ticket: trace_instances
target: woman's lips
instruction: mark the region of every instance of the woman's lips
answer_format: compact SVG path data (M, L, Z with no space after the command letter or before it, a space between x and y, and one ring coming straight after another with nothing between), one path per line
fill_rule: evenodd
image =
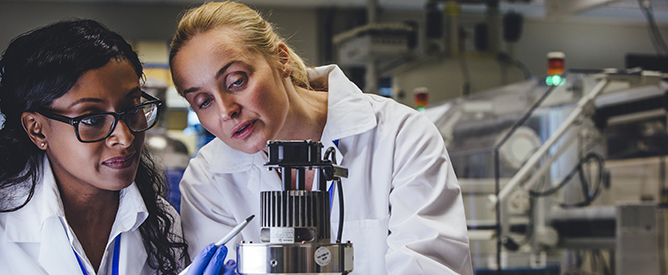
M254 128L256 120L252 120L254 121L248 121L240 124L233 128L233 133L232 137L236 139L243 139L249 136L252 132Z
M131 153L131 154L115 157L105 160L102 164L108 167L115 169L124 169L130 167L133 163L135 158L134 157L136 153Z

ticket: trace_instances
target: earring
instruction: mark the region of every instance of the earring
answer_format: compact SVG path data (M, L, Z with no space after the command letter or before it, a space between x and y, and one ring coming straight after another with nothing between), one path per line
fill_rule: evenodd
M44 147L45 146L45 142L41 142L41 143L40 147Z

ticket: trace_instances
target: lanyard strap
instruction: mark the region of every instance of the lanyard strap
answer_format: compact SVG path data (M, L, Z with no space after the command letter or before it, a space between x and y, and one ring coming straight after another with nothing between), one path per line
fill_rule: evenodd
M114 252L112 262L112 275L118 275L119 273L119 259L120 243L120 239L121 235L120 234L115 238L114 245ZM84 275L88 275L88 274L81 260L76 252L72 246L72 249L76 257L83 274Z
M88 275L85 268L78 255L72 246L73 253L74 251L75 257L76 257L81 270L82 270L83 274L84 275Z
M119 261L120 243L120 239L121 235L120 234L115 238L114 251L112 262L112 275L119 275Z

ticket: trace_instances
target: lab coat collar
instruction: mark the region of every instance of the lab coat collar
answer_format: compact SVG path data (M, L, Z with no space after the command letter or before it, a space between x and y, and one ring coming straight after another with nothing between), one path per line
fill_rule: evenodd
M45 156L42 168L41 179L37 185L32 199L27 205L20 209L9 214L7 218L11 218L14 222L8 222L6 233L9 241L20 242L40 242L40 232L46 220L53 218L65 218L64 209L57 185L48 160ZM137 186L134 182L131 185L120 191L119 208L116 215L116 219L112 228L112 237L126 231L136 230L144 221L148 216L148 212ZM40 217L36 220L34 217Z
M376 127L377 123L375 115L371 105L365 97L362 91L346 77L342 70L336 65L328 65L309 69L309 79L318 79L327 76L328 96L328 109L327 120L321 140L340 140L346 137L353 136L370 130Z
M67 238L63 238L63 234L68 234L61 222L64 217L64 212L57 187L47 158L45 156L42 168L41 178L35 188L35 192L31 200L22 208L8 214L5 235L8 242L23 243L39 243L40 247L37 261L47 274L59 275L63 274L77 274L74 272L81 272Z
M65 218L64 209L57 185L48 160L45 156L42 168L41 178L37 185L32 200L22 208L16 211L8 213L5 234L7 241L20 243L25 242L41 243L39 260L41 265L47 270L73 270L80 270L72 251L68 246L67 240L58 234L65 233L69 240L69 244L83 255L83 249L78 241L74 241L75 237L71 229L65 226ZM119 206L107 246L113 241L115 237L123 232L134 231L148 218L148 212L137 186L133 183L120 191ZM142 249L133 253L133 259L146 259L146 251ZM128 274L140 274L141 268L134 273Z
M377 126L375 114L370 104L360 89L353 83L349 81L341 69L336 64L308 69L309 79L323 81L327 80L328 94L328 108L327 121L321 139L325 149L332 146L336 148L338 162L342 163L345 150L339 150L345 147L343 139L352 136L371 130ZM263 166L268 159L262 151L254 154L248 154L232 149L216 137L207 147L205 151L210 152L211 173L233 173L247 171L254 166ZM334 140L339 140L340 146L334 146ZM220 158L221 155L230 157Z
M41 231L45 221L51 218L57 218L64 217L64 208L60 199L59 192L48 160L45 156L42 168L41 179L37 184L32 199L22 208L14 212L8 213L8 221L5 233L8 241L13 242L41 242Z
M257 158L261 158L262 151L255 154L248 154L234 149L226 145L223 141L218 138L216 138L199 151L209 159L208 161L211 165L211 171L214 173L233 173L247 171L250 169L254 162L262 160L256 160ZM230 156L228 157L219 157L221 156Z

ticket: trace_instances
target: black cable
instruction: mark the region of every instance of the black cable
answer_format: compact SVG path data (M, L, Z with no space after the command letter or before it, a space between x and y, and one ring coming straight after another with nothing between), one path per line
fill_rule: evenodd
M579 176L583 191L585 195L585 200L579 203L571 204L561 204L561 206L566 208L577 207L582 207L590 205L594 200L600 193L602 189L604 174L604 161L603 157L598 154L592 152L587 155L580 163L578 167ZM591 183L585 178L584 173L583 165L593 158L597 162L598 166L598 173L597 184L595 185Z
M650 24L652 33L654 37L654 38L661 49L663 50L664 54L668 54L668 47L665 42L660 31L656 22L652 8L650 5L647 9L647 15L649 19L650 17Z
M329 147L326 151L324 155L324 159L328 159L330 158L330 154L332 155L331 160L333 164L337 164L336 157L336 153L333 154L331 153L335 151L335 148L333 147Z
M339 224L337 238L337 242L340 242L342 237L343 226L344 222L344 207L343 193L341 179L337 180L337 190L339 194L339 215Z
M531 196L539 197L552 195L569 183L573 176L578 172L583 191L586 199L582 202L574 204L561 204L562 207L580 207L589 205L600 193L602 189L604 174L604 160L602 156L594 152L590 152L577 163L576 165L560 183L555 187L545 190L539 191L530 190L528 191ZM598 165L598 176L596 184L590 183L590 181L585 178L585 173L583 167L583 165L594 159Z
M465 96L470 95L470 76L468 67L467 62L464 56L463 55L459 57L458 58L458 63L460 68L462 79L462 96Z
M520 61L516 59L511 59L511 58L508 54L502 53L501 52L496 60L496 61L502 65L504 65L504 64L508 66L514 67L521 71L522 74L524 79L527 80L531 78L531 73L529 69L525 64Z
M518 246L518 247L522 247L530 242L534 233L534 220L533 215L529 215L529 223L527 224L527 228L522 240L516 242ZM530 206L533 207L533 206L534 205Z
M639 5L641 10L647 19L650 33L652 40L653 45L657 54L664 55L668 54L668 48L657 25L653 14L653 10L649 1L644 2L644 0L638 0Z
M528 79L530 79L532 75L528 67L522 62L518 60L512 60L511 64L521 70L525 80Z
M344 220L344 203L342 186L341 179L337 179L337 189L339 201L339 225L337 235L337 242L341 242ZM329 147L326 151L324 155L324 159L329 159L331 154L332 164L337 164L335 149L334 147Z
M539 192L532 190L528 191L531 196L538 197L549 196L555 193L569 182L578 170L578 168L580 164L578 163L557 186L547 190L543 190Z
M584 261L584 253L585 252L577 250L575 254L576 254L576 268L581 269L583 267Z

